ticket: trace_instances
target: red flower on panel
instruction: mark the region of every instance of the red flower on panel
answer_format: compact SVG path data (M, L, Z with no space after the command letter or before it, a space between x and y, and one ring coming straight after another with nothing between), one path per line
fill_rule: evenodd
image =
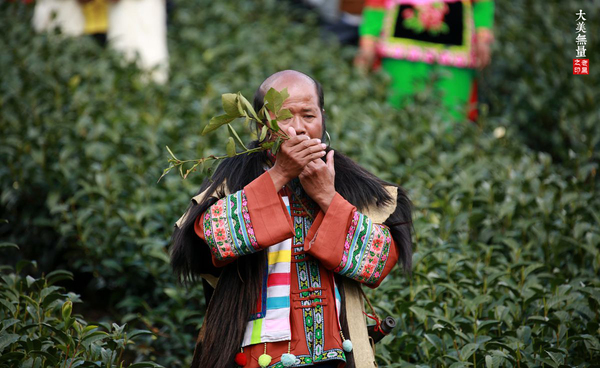
M428 4L415 5L414 8L408 8L403 10L401 14L403 19L402 22L403 26L417 33L427 32L434 35L441 33L449 33L449 26L444 22L444 18L449 11L449 8L447 4L443 2L433 2Z

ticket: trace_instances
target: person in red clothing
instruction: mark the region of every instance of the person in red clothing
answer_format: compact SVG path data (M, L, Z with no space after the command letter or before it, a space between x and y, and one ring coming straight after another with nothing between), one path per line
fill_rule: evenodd
M185 214L177 223L171 254L172 265L180 278L187 281L201 277L214 288L195 350L192 367L374 367L374 355L369 345L359 284L377 287L398 262L409 272L412 257L410 200L399 186L384 182L343 155L322 143L326 128L321 84L298 71L281 71L267 78L258 89L254 99L255 110L263 106L265 93L271 88L288 90L289 96L282 105L294 115L279 125L290 135L275 156L268 152L236 156L222 161L210 180L205 183Z

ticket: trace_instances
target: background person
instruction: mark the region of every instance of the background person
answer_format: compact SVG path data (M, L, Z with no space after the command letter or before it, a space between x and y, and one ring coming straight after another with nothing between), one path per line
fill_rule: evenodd
M392 106L401 107L416 93L423 90L432 75L436 72L440 76L435 85L436 89L441 92L442 103L448 116L457 120L464 120L477 100L475 80L477 68L482 69L489 64L491 56L492 31L494 12L494 2L489 0L367 0L360 29L360 46L354 61L356 66L365 70L372 68L378 57L381 57L381 67L391 76L391 82L388 101ZM472 118L477 116L471 113Z

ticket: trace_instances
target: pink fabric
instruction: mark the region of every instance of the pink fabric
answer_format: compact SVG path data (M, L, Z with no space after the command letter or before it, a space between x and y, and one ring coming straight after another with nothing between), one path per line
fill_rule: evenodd
M290 283L290 273L273 273L268 276L267 285L269 287L279 285L289 285Z

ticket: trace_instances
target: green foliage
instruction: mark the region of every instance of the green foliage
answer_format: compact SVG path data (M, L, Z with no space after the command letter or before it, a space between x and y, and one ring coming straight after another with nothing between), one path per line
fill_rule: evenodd
M582 169L594 174L598 169L600 141L600 111L595 100L600 92L600 71L590 69L590 75L572 75L572 60L576 57L577 13L581 9L589 20L586 25L591 31L598 26L592 21L600 16L600 3L596 1L580 2L552 0L540 2L530 1L496 1L496 23L495 32L496 42L494 46L492 65L484 74L480 84L484 87L485 98L489 101L493 123L510 127L520 133L516 136L535 149L550 153L554 159L564 161L577 160ZM588 36L587 57L590 61L600 59L600 38Z
M449 131L438 113L440 102L421 95L406 110L396 111L385 105L386 77L380 74L365 78L351 69L354 51L320 39L314 21L292 14L280 1L178 1L169 30L171 74L167 86L147 85L138 69L86 38L69 39L53 34L34 34L30 26L31 8L19 3L0 3L0 21L6 29L0 37L0 209L0 234L7 242L21 244L24 259L35 259L43 273L64 267L75 274L73 287L85 303L63 295L50 313L63 327L62 306L69 298L83 315L74 319L84 327L92 311L102 311L104 319L153 332L158 337L127 351L133 361L152 360L169 367L188 366L205 307L201 288L182 289L174 280L168 262L167 244L174 224L210 169L183 181L171 174L156 184L170 155L163 147L169 146L181 157L206 157L223 153L223 140L214 131L202 136L203 128L220 110L221 95L231 90L249 96L268 74L290 68L307 72L323 83L331 146L352 157L384 179L403 184L414 202L416 239L415 267L411 278L397 272L369 295L381 314L396 315L401 326L377 346L380 366L444 366L528 367L570 365L588 366L598 360L600 207L597 182L597 128L591 97L599 94L595 76L570 75L572 27L568 2L554 2L547 7L518 2L498 3L498 41L492 64L481 85L490 107L479 125L459 124ZM552 137L545 154L530 150L520 142L523 136L543 142ZM230 132L235 150L251 140L247 131ZM62 343L43 326L48 349L59 352ZM24 295L39 301L36 284L45 278L36 275ZM225 113L239 114L239 101L227 96ZM116 333L109 323L93 332ZM491 134L495 127L507 128L505 136ZM80 339L74 323L70 328L72 341ZM6 308L7 296L0 297L1 308ZM18 341L6 346L25 349ZM101 347L119 352L115 344ZM551 50L560 46L564 56ZM110 337L94 344L109 344Z
M169 166L163 172L159 180L173 169L178 169L182 178L186 179L189 174L196 171L199 165L201 172L206 161L215 161L229 157L249 154L270 149L275 155L283 139L289 139L288 135L279 128L278 122L286 120L293 116L288 109L282 109L283 102L289 97L286 87L280 92L271 87L264 97L264 105L257 113L247 99L240 93L226 93L221 96L222 103L225 114L213 117L202 131L203 135L216 130L223 125L227 126L229 135L226 147L226 155L217 156L212 155L198 159L186 160L179 160L167 145L166 149L172 157L168 160ZM249 129L252 121L257 127L261 127L260 139L257 148L248 149L243 141L230 123L240 118L244 118L244 122ZM184 166L189 163L194 164L184 173ZM236 146L244 150L237 153ZM267 132L272 139L266 140ZM273 114L274 118L269 114Z
M448 366L524 367L569 365L590 366L600 358L598 347L600 304L600 281L597 276L600 269L600 232L597 225L600 205L595 187L587 183L586 177L561 176L564 169L552 164L548 154L536 154L510 143L511 137L499 139L471 127L449 135L426 134L418 123L410 134L422 137L414 146L403 150L408 164L402 168L416 208L415 227L418 247L413 259L415 264L412 277L404 278L398 273L369 294L372 302L380 308L380 313L399 317L399 326L394 339L387 338L379 351L379 358L389 367L400 367L407 363L439 367ZM415 106L415 112L427 118L436 119Z
M17 266L18 271L3 275L0 280L0 367L127 367L131 368L160 367L158 364L141 362L133 364L125 364L125 358L133 349L134 339L153 334L148 330L129 330L126 325L102 323L95 325L89 324L79 315L73 314L73 303L81 303L79 296L70 292L66 294L63 288L54 284L59 281L73 277L69 271L57 270L39 278L20 275L19 270L29 262L21 262Z

